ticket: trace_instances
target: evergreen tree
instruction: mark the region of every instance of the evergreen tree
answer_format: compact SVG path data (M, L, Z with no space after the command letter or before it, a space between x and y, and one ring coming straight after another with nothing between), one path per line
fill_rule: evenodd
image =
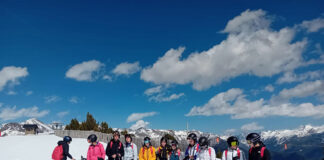
M125 135L128 134L127 130L126 129L120 133L123 134L121 135Z
M166 134L163 136L169 140L176 140L175 137L169 134Z
M100 125L100 132L105 133L109 133L109 128L107 123L106 122L102 122Z

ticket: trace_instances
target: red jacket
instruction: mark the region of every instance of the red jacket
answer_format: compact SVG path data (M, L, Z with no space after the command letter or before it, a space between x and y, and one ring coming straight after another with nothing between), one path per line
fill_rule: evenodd
M90 145L88 151L87 156L87 160L98 160L98 158L102 158L105 159L105 152L104 148L102 144L98 142L97 145Z

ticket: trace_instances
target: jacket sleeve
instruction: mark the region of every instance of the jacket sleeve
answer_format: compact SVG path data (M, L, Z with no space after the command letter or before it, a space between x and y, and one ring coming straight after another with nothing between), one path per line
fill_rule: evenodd
M105 152L104 148L102 144L100 144L100 149L99 147L101 155L100 157L104 159L105 159Z
M137 160L138 158L138 153L136 144L133 144L133 148L134 160Z
M110 144L109 146L110 142L107 143L106 152L106 154L109 158L110 156L110 152L111 148L110 150Z
M211 160L216 160L216 153L214 148L212 148L211 151Z
M143 152L143 148L140 148L139 155L139 160L144 160L142 152Z
M153 153L155 153L155 149L156 148L152 147L153 151L152 160L156 160L156 154Z
M120 141L121 145L120 151L121 157L124 157L124 147L122 143Z
M269 150L267 148L264 152L264 159L267 160L271 160L271 156Z
M87 159L90 160L90 153L91 155L90 150L90 146L89 146L87 154Z
M226 160L226 156L225 158L226 154L225 156L225 150L222 155L222 160Z
M64 155L70 158L71 160L72 158L72 157L69 152L69 145L65 143L62 145L63 149L63 155Z

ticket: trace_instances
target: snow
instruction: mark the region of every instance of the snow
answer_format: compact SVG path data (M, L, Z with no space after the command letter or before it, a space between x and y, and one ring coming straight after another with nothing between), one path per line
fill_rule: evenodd
M1 159L10 160L27 160L25 159L34 160L50 160L52 152L57 145L57 142L63 138L52 135L38 135L36 136L12 136L0 137L0 143ZM86 156L89 144L87 143L86 139L74 138L70 146L70 153L76 160L80 160L82 154L85 158ZM102 143L102 144L106 147L106 143Z

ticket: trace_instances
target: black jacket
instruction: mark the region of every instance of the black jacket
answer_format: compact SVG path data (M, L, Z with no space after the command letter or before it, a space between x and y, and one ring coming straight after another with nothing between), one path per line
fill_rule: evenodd
M158 146L156 153L157 151L156 155L157 159L162 160L167 160L168 158L168 156L171 151L171 146L167 145L164 147L160 146L159 148Z
M72 157L69 152L69 146L66 142L62 141L60 141L59 140L58 145L62 145L63 151L63 159L61 160L67 160L67 157L71 159L72 159Z
M262 159L261 156L261 151L262 147L264 147L266 146L262 144L258 147L252 148L251 152L249 152L249 160L271 160L271 156L269 150L267 149L264 150L264 155Z
M114 140L113 138L107 145L106 151L106 155L109 157L109 160L121 160L121 159L124 155L124 149L123 145L119 140L115 141ZM113 155L116 154L116 159L112 158L112 154ZM121 156L120 158L118 155L119 153Z

